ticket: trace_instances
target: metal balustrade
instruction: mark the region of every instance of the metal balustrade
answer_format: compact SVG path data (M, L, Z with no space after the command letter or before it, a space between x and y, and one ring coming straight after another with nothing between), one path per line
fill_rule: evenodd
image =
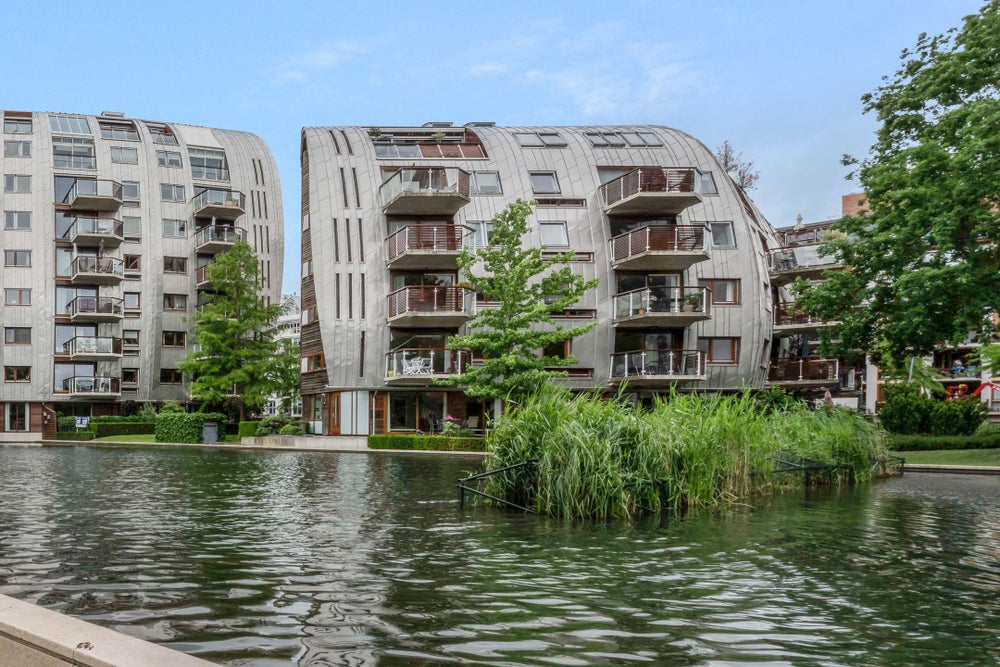
M614 299L614 319L618 325L634 319L636 324L646 325L650 323L685 325L711 317L711 289L704 287L669 287L661 286L644 288L616 295Z
M688 207L701 201L699 184L700 176L696 169L690 168L641 167L633 170L601 186L600 195L603 206L609 214L636 213L661 213L676 214Z
M839 381L839 361L835 359L792 358L788 359L771 360L768 371L768 381L774 384L791 383L835 383Z
M388 237L386 242L387 262L397 268L423 268L428 269L457 267L456 259L463 249L464 237L471 233L471 229L462 225L446 224L414 224L405 226Z
M472 353L468 350L455 350L444 348L400 348L386 353L386 382L418 382L427 381L434 376L444 377L463 373L472 362Z
M464 170L453 167L414 167L399 169L389 174L381 185L379 190L384 212L390 214L433 214L454 215L459 209L470 201L470 184L469 173Z
M639 349L639 350L615 353L611 355L611 378L615 380L653 378L703 379L706 374L705 365L705 352L697 350Z

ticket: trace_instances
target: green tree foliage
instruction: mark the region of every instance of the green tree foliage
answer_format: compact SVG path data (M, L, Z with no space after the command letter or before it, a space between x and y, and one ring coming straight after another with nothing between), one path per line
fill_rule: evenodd
M851 270L829 274L821 286L799 285L799 306L831 320L839 320L842 347L868 350L878 362L925 354L945 340L964 339L970 330L989 330L983 315L1000 309L997 277L1000 272L1000 93L1000 0L990 0L978 14L966 17L963 28L937 37L920 36L914 50L903 50L900 69L875 91L862 97L865 113L874 112L881 124L876 141L858 171L869 213L844 219L835 226L846 235L825 245Z
M576 358L541 355L541 351L585 333L595 324L563 328L552 317L575 305L586 291L596 286L597 280L587 280L572 271L567 263L573 259L572 252L544 258L541 248L524 246L523 239L528 230L527 218L533 211L531 203L519 199L495 217L489 245L479 248L475 256L466 249L458 259L463 278L478 287L489 301L497 304L496 308L482 308L467 324L469 334L450 337L448 345L453 349L470 349L482 355L483 365L467 368L465 373L440 381L450 385L464 385L466 393L471 397L513 400L535 390L550 377L565 375L565 371L554 370L577 362ZM481 262L482 274L477 270Z
M278 386L279 369L288 363L287 354L275 339L276 322L284 307L278 304L268 304L262 295L258 259L248 243L239 242L228 251L217 256L207 270L207 279L211 282L214 292L207 295L208 304L195 315L195 337L200 349L192 351L178 367L191 379L191 396L202 402L202 409L218 407L234 395L238 397L240 421L247 410L258 411Z

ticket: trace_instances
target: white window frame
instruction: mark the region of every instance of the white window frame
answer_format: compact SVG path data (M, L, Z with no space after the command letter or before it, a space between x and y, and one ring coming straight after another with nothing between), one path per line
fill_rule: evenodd
M711 237L712 248L719 249L734 249L737 247L736 242L734 225L732 221L713 221L706 223L708 224ZM717 241L716 230L717 226L720 230L728 228L728 235L731 240L731 243L720 243Z
M93 135L87 118L81 116L59 115L49 115L50 127L53 132L83 135Z
M30 231L32 227L32 211L5 210L4 213L4 231Z
M472 194L489 196L502 194L502 186L498 171L472 171ZM495 179L495 183L489 184L493 189L484 189L484 185L480 183L480 176L491 176Z
M162 228L162 238L187 238L188 235L187 220L181 219L171 219L165 218L161 220Z
M5 140L4 145L4 157L21 158L30 158L32 153L31 148L32 142L25 140Z
M26 432L30 431L30 404L26 402L8 402L5 408L5 432ZM13 411L18 405L24 410L24 429L16 429L12 428L12 415Z
M570 247L568 232L568 227L566 221L539 221L539 236L542 247ZM549 235L554 234L558 235L559 239L547 239L546 229ZM546 242L551 240L562 241L560 242Z
M169 168L183 168L183 159L180 151L158 150L156 152L158 166Z
M138 163L138 149L134 147L111 146L111 163L137 165Z
M168 202L186 202L184 185L178 184L162 183L160 184L161 192L161 201Z
M529 180L533 194L540 195L561 194L561 189L556 171L533 171L529 173ZM538 189L535 180L536 177L551 177L552 181L554 184L554 189Z

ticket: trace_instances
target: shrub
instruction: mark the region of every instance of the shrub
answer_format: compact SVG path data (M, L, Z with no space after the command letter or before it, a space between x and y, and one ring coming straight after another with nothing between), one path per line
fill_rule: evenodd
M158 415L155 425L156 442L190 443L201 443L203 429L205 421L215 420L220 422L220 431L224 430L225 415L217 413L166 413L162 412Z
M279 429L279 435L305 435L306 430L303 424L298 422L286 424Z
M983 449L1000 448L1000 432L993 431L969 436L934 436L912 435L892 435L889 439L889 449L902 452L911 451Z
M120 435L128 435L151 434L155 433L155 422L150 422L146 423L140 422L127 422L123 423L98 423L93 425L91 429L97 438Z
M155 422L157 414L154 406L150 403L144 403L139 411L137 416L140 417L143 421L150 422Z
M96 436L88 430L82 431L60 431L56 433L56 440L79 441L87 441L91 440Z
M171 414L184 413L183 407L176 401L166 401L162 406L160 410L160 414Z
M256 435L258 422L256 421L241 421L238 425L238 432L237 434L239 438L248 437L252 437Z
M889 385L884 388L885 403L879 411L879 418L882 425L889 433L904 434L929 433L930 415L935 403L930 398L920 394L917 388L912 385L904 385Z
M57 419L57 431L60 433L65 433L74 432L76 428L75 423L75 417L69 416L59 416Z
M988 409L984 403L973 397L967 397L956 400L935 402L929 418L929 430L931 435L973 435L986 420L989 414Z
M262 419L257 424L255 435L259 436L270 435L279 433L280 429L284 426L289 423L289 419L281 416L270 416Z
M485 451L485 440L480 437L455 437L400 434L392 434L388 435L369 435L368 440L368 448L373 449L388 449L430 451L459 451L480 452Z

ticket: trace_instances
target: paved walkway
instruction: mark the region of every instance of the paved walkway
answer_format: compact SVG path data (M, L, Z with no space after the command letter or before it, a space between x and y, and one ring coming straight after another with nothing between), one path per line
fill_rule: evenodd
M906 463L903 468L905 473L940 473L963 474L996 475L1000 475L1000 467L992 466L941 465L939 464L912 464Z

